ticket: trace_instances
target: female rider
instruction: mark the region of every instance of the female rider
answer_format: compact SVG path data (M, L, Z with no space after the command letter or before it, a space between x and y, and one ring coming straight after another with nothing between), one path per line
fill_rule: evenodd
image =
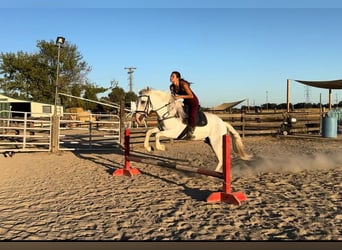
M189 140L194 137L192 136L195 128L196 116L197 113L199 108L199 101L197 97L191 89L190 87L190 83L182 78L181 79L181 74L177 71L173 71L170 76L170 82L172 83L170 86L170 90L172 94L177 99L183 99L184 106L185 105L188 109L188 126L187 135L185 139Z

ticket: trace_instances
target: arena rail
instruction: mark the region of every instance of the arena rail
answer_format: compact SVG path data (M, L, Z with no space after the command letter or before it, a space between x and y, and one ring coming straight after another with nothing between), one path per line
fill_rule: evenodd
M176 169L182 171L191 172L203 175L210 176L218 178L223 179L223 184L222 191L214 192L207 198L207 202L224 202L236 205L241 205L241 202L247 200L247 198L245 194L241 192L231 192L231 159L230 138L227 134L223 136L223 171L222 173L206 169L182 165L183 164L173 163L152 159L144 158L130 155L130 130L126 128L125 133L124 147L125 151L124 155L125 159L124 168L115 170L113 174L115 176L121 176L123 175L131 177L142 173L139 170L139 169L131 167L131 161L143 163Z

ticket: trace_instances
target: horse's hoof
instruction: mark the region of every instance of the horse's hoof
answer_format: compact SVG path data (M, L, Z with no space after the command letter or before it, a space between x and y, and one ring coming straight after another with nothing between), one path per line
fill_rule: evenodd
M160 145L160 146L156 148L161 151L165 151L165 146L164 145Z
M223 171L222 172L222 167L218 167L215 169L215 173L216 172L222 173Z

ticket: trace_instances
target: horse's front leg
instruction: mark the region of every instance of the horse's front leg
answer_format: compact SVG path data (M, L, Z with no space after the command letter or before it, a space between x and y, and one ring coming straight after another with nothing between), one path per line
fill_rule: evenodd
M179 132L178 128L176 131L176 129L174 130L166 130L156 133L155 137L156 139L156 149L159 150L164 151L165 149L165 145L161 144L160 141L160 137L175 138L178 136Z
M158 128L154 128L149 130L146 132L144 143L144 148L149 152L151 152L152 148L149 144L149 142L150 136L154 133L158 132L159 130Z

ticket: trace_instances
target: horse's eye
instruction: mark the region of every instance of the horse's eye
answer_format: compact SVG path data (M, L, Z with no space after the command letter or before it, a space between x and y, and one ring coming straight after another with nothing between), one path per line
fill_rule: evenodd
M141 102L142 106L143 105L147 102L143 100Z

